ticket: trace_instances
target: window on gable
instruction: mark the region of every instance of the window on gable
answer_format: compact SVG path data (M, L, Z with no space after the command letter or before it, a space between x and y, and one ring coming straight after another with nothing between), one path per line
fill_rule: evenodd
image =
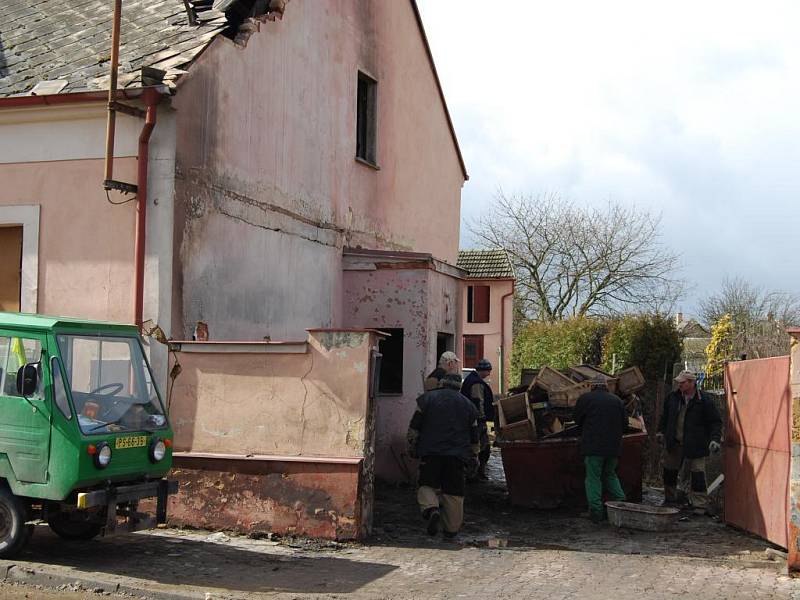
M468 286L467 293L467 321L470 323L488 323L490 320L490 286L484 286L476 285L474 286Z
M363 73L358 72L357 105L356 157L373 165L377 165L376 150L376 123L377 119L376 108L377 82Z

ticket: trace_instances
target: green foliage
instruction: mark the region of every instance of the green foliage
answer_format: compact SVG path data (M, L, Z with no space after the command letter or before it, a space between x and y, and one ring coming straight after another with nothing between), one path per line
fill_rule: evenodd
M730 314L724 314L711 326L711 340L708 345L705 352L707 357L706 372L709 377L723 373L724 362L733 358L733 322Z
M610 329L603 342L603 369L610 372L614 363L614 357L616 353L616 371L632 366L638 366L648 381L658 381L671 374L672 365L681 358L682 340L671 319L658 315L635 315L621 318L612 322Z
M607 322L586 318L575 318L561 321L551 322L532 321L523 325L515 337L512 352L511 381L513 385L518 385L522 368L538 368L545 365L559 369L582 363L596 364L600 362L602 350L602 341L607 329Z

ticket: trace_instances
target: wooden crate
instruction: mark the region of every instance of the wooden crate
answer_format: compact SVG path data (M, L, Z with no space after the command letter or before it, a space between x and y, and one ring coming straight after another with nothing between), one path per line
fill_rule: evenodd
M540 369L538 374L531 384L531 388L536 387L543 389L549 393L558 390L570 387L576 382L558 371L546 366Z
M620 371L617 376L618 382L617 389L619 394L628 395L637 392L645 387L645 379L638 367L634 366L627 369Z
M524 392L499 398L495 405L497 410L498 418L498 423L501 428L511 423L517 422L527 418L531 413L528 401L527 393Z
M597 378L601 378L605 380L609 392L616 394L618 389L618 380L611 375L593 366L584 364L573 367L569 369L572 376L578 381L588 381Z
M535 422L532 416L530 418L507 425L500 428L500 436L504 441L527 440L536 440L536 431Z
M591 391L591 384L587 381L575 383L566 388L548 393L550 406L561 408L570 408L575 406L579 397L585 393Z

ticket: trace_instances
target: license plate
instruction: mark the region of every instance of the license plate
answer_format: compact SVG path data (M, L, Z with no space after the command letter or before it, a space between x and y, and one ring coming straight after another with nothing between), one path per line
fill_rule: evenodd
M134 448L146 446L147 444L147 436L128 436L126 437L121 437L116 439L115 449L119 449Z

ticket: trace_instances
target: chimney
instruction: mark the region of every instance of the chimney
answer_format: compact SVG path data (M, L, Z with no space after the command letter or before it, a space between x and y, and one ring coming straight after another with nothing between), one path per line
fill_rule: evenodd
M676 323L676 326L681 324L683 321L683 314L682 312L678 312L676 315L675 319Z

